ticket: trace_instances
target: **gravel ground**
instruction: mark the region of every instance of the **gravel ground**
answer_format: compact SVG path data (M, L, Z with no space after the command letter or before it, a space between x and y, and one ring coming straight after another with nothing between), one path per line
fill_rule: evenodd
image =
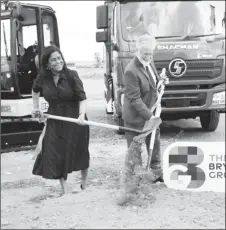
M79 190L80 180L80 172L70 174L67 184L67 194L61 197L59 196L60 188L58 181L47 181L41 178L31 175L31 171L33 164L32 155L25 152L2 154L1 180L1 199L2 203L1 208L1 228L7 229L62 228L66 229L87 228L174 228L178 229L199 228L221 229L225 228L225 195L216 193L206 192L194 193L168 189L164 184L150 185L150 199L145 200L141 197L125 206L118 206L117 201L119 196L120 186L119 180L124 161L125 150L125 142L121 137L107 140L102 138L92 141L90 145L91 153L91 164L87 189L83 191ZM71 193L75 189L77 193Z
M123 168L126 149L126 143L123 136L115 135L114 132L100 128L94 127L91 130L90 152L91 158L91 162L87 189L83 191L79 190L80 182L80 172L75 172L69 175L67 186L67 194L60 197L60 186L58 181L49 181L32 175L31 172L34 162L31 155L26 152L14 152L2 154L1 159L1 229L28 229L45 228L50 229L59 228L63 229L90 228L108 228L112 229L121 228L133 229L138 228L160 229L161 228L184 229L207 229L225 229L225 193L175 191L168 188L163 184L150 185L149 190L141 191L143 195L138 197L125 206L119 206L117 202L119 197L120 189L120 176ZM111 119L104 114L93 110L89 115L94 121L112 123ZM146 155L144 152L143 157L145 162ZM96 103L92 103L93 109ZM164 145L161 150L168 146Z

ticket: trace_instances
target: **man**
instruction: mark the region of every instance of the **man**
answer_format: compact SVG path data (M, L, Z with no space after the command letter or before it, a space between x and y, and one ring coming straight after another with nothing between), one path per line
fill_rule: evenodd
M159 21L159 14L160 10L159 8L160 4L159 3L141 2L143 3L138 2L138 3L133 2L125 5L126 10L124 14L128 13L128 14L122 21L122 28L126 30L125 32L125 36L128 36L128 39L133 40L135 40L144 33L155 34L158 27Z
M124 79L124 84L125 88L124 95L124 99L122 116L124 120L124 126L132 128L142 130L146 124L154 114L152 114L150 110L157 100L158 94L156 86L158 82L159 77L155 68L154 67L153 57L153 53L156 47L156 42L155 38L148 35L142 35L137 39L136 46L137 51L135 56L128 65L125 70ZM152 155L151 168L158 171L161 169L160 141L160 130L159 127L156 131L155 141ZM129 147L137 133L125 132L125 136L127 141L127 145L129 149ZM148 153L150 150L150 143L151 133L146 139L146 145ZM159 181L163 182L162 176L155 182Z
M201 12L201 8L198 6L198 2L196 1L181 1L178 5L175 10L171 12L172 17L170 18L168 22L168 26L164 27L167 29L168 27L168 33L169 33L174 36L181 36L194 35L205 34L205 21Z
M18 72L20 73L19 82L21 92L25 94L30 94L31 89L33 82L36 77L38 73L35 63L35 57L37 54L37 44L29 46L26 50L21 58L20 64L19 62L18 65Z
M144 32L143 24L142 19L142 4L135 2L131 2L133 3L128 3L123 6L121 15L123 15L122 22L122 27L124 31L125 32L123 32L126 37L126 39L133 40L134 40Z

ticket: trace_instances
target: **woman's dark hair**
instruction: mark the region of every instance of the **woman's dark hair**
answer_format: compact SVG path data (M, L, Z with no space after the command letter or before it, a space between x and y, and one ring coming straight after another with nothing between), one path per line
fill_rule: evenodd
M67 67L65 60L60 49L57 47L53 45L45 47L41 55L40 62L40 71L38 76L35 81L35 83L39 85L40 88L44 83L44 79L53 76L53 73L50 71L52 70L47 69L48 62L51 54L55 52L59 52L64 62L64 64L63 68L61 72L61 74L65 74L70 77L70 71Z
M53 52L59 52L64 62L63 70L64 69L68 68L66 66L65 60L60 49L57 47L53 45L45 47L42 53L40 61L41 72L43 72L48 71L47 67L50 56Z
M66 65L66 63L61 51L59 48L53 45L45 47L42 53L40 60L40 65L39 80L40 84L43 84L43 79L47 77L47 78L52 76L53 75L51 71L52 70L47 69L48 62L51 54L54 52L59 52L64 62L64 67L63 65L62 73L67 74L69 73L69 71Z

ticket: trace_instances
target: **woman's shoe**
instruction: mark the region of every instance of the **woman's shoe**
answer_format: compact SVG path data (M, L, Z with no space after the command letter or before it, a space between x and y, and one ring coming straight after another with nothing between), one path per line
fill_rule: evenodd
M75 194L79 193L78 189L75 189L71 192L74 194ZM82 185L81 183L80 185L80 189L83 190L85 189Z

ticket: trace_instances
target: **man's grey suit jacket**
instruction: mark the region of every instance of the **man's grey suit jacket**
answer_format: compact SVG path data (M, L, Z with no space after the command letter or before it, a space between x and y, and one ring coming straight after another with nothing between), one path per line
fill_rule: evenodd
M124 77L124 101L122 111L122 117L124 121L126 127L131 127L142 130L144 126L145 122L151 118L152 114L150 110L156 101L157 99L157 89L153 79L150 78L146 70L142 64L136 56L135 56L127 66L125 70ZM159 76L152 62L151 66L153 70L158 82Z

